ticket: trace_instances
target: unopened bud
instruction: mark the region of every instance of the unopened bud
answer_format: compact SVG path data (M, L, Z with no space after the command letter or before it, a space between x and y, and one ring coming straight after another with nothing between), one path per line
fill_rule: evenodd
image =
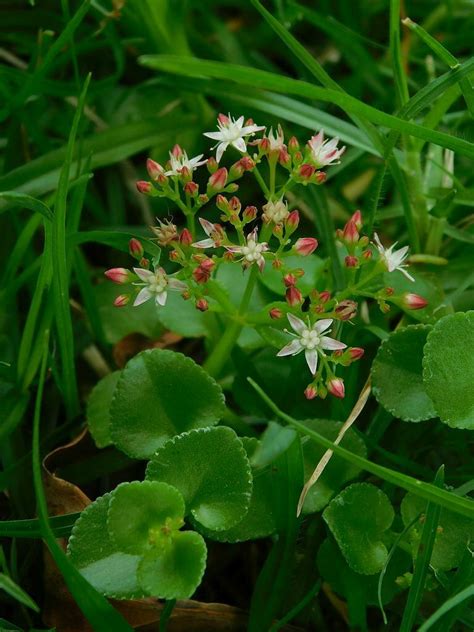
M316 170L314 166L307 163L304 164L300 166L299 173L300 177L304 180L310 180L315 172Z
M295 285L296 285L297 279L293 274L287 274L283 276L283 281L286 287L291 287Z
M278 308L273 308L269 311L269 315L271 319L276 320L282 318L283 314L282 310Z
M282 260L278 259L274 259L272 263L272 267L275 269L282 269L280 268L284 265L283 264Z
M357 229L358 231L359 229L359 232L363 225L362 215L360 210L356 210L352 216L351 219L354 223Z
M197 300L195 305L198 310L204 312L208 310L209 306L209 305L206 299L202 298L201 298Z
M142 257L139 261L139 266L144 269L148 269L150 265L150 262L148 258Z
M293 136L289 139L288 144L288 149L291 154L299 150L300 146L298 141L295 136Z
M317 391L314 385L310 383L306 388L304 392L306 399L311 400L317 397Z
M307 237L305 238L301 238L296 241L294 247L298 254L305 256L311 255L315 250L318 246L318 241L314 238Z
M254 206L248 206L244 209L243 214L243 218L245 222L250 222L254 220L256 218L257 214L257 208Z
M241 204L239 198L236 196L232 196L230 200L229 201L230 208L234 213L239 214L241 209Z
M359 246L363 248L364 248L368 245L370 241L368 237L365 235L359 239Z
M294 232L297 228L299 224L300 219L299 212L296 210L292 210L294 211L291 211L287 218L285 222L285 226L288 233L290 233Z
M130 300L130 296L128 295L118 295L114 301L114 306L117 307L122 307L126 306L129 302Z
M354 361L358 360L363 357L363 356L365 352L363 348L357 347L352 347L347 350L352 361Z
M288 168L291 164L291 157L289 153L285 149L281 149L279 152L278 157L278 161L281 166Z
M143 256L144 251L142 243L137 239L136 238L132 238L129 242L129 252L131 256L138 260L142 258Z
M221 194L216 195L216 205L219 210L223 212L227 212L230 210L230 206L229 202L227 198Z
M183 151L179 144L175 144L171 152L174 157L179 159L183 154Z
M148 195L152 194L153 190L153 188L151 183L147 181L137 181L136 183L136 187L139 192L143 194Z
M149 158L146 163L147 172L152 180L157 181L163 173L164 171L163 167L160 164Z
M208 170L210 174L213 174L218 168L218 164L216 160L212 155L207 161L206 165Z
M395 292L394 288L392 287L385 287L384 290L385 295L388 297L392 296Z
M332 378L326 385L329 393L338 398L342 399L345 395L345 389L343 380L340 378Z
M228 173L227 168L223 167L214 172L209 179L208 184L208 188L214 191L220 191L224 189L227 183Z
M181 245L185 246L189 246L194 242L193 237L190 231L186 228L184 228L179 237L179 241Z
M327 303L331 298L331 293L328 291L321 291L319 295L319 299L321 303Z
M349 255L345 257L345 266L350 268L353 267L357 267L359 263L359 261L357 257L352 255Z
M286 290L285 296L287 303L291 306L297 306L303 302L303 298L301 293L296 287L292 286Z
M408 308L414 310L422 309L426 307L429 303L424 298L417 294L413 293L407 293L402 296L403 305Z
M370 260L372 257L372 252L371 250L367 250L362 253L362 257L366 260Z
M198 197L199 204L202 205L206 204L209 200L209 198L207 194L201 194Z
M193 181L188 181L184 186L184 191L186 195L188 195L193 198L197 196L199 192L199 188L198 184Z
M123 268L113 268L105 271L104 275L110 280L117 284L124 284L128 283L131 279L131 274L127 269Z
M342 238L343 241L348 244L352 244L357 243L359 239L359 234L355 223L351 218L346 224L343 231Z
M179 261L180 257L180 253L178 251L174 250L171 250L169 254L169 260L174 262Z

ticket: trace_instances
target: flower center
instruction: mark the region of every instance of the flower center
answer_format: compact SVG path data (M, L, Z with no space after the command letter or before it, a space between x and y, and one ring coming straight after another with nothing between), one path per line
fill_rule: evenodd
M314 349L318 347L320 343L320 338L318 332L310 329L306 329L302 332L300 342L303 347L310 350Z
M253 261L257 261L261 258L261 254L263 250L263 244L257 243L252 240L247 241L247 245L242 248L242 253L247 261L251 262Z
M168 283L167 279L161 274L157 274L154 279L149 282L148 288L150 292L158 294L162 293L167 287Z

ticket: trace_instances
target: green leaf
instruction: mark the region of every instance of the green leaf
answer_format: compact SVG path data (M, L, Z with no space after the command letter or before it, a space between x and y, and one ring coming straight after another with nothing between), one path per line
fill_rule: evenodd
M169 350L154 349L142 352L129 361L123 370L117 384L110 411L111 421L111 436L116 446L130 456L137 458L149 458L170 438L187 430L212 426L218 422L224 410L224 398L220 387L209 375L190 358Z
M351 485L333 499L323 513L323 517L329 527L339 546L341 551L350 567L356 572L366 575L370 575L380 572L384 565L388 554L387 549L383 541L384 534L390 527L394 518L394 510L386 494L373 485L366 483L356 483Z
M190 300L185 301L179 293L169 292L165 306L156 311L156 316L159 321L166 329L186 337L198 337L207 336L209 332L206 324L209 320L210 315L208 311L204 313L196 309L194 302Z
M442 508L430 563L438 571L448 571L458 566L470 541L474 538L474 521ZM401 504L401 513L404 524L409 524L417 515L426 513L426 502L413 494L409 493L404 498ZM409 538L411 542L414 556L416 555L420 541L425 521L424 517L413 526L409 533Z
M39 607L27 593L19 586L7 575L3 573L0 573L0 591L2 590L6 592L11 597L23 605L28 607L36 612L39 612Z
M186 513L190 513L197 522L208 528L216 531L230 528L238 523L248 511L252 490L252 479L249 462L242 442L231 428L221 426L216 428L203 428L184 433L170 440L161 447L151 459L146 472L147 479L163 481L177 488L183 495L186 505Z
M418 422L436 417L436 412L432 402L424 388L422 373L423 348L431 327L423 325L412 325L394 332L381 345L373 362L371 371L373 392L379 403L394 416L407 421Z
M258 446L253 453L251 459L251 463L253 467L262 468L270 464L274 461L289 448L296 436L296 432L291 428L282 426L276 422L270 421L266 429L262 435Z
M316 285L325 266L325 261L313 254L305 257L297 255L286 257L283 260L285 268L289 268L294 269L299 268L304 271L304 275L298 281L298 287L304 295L309 293ZM278 270L267 264L263 273L259 278L266 287L277 294L284 295L287 288L283 283L281 270Z
M121 373L120 371L116 371L107 375L98 382L91 392L88 400L86 416L89 430L98 448L103 448L113 443L110 434L110 406L115 388Z
M447 316L438 321L428 336L424 351L423 366L423 379L426 391L433 401L437 414L443 422L454 428L461 428L474 429L474 310L464 313L459 313Z
M74 526L68 544L68 554L71 561L85 579L98 591L110 597L121 598L139 598L145 596L144 591L139 587L137 579L137 568L141 557L124 553L119 550L110 538L107 526L107 516L112 494L108 493L98 498L82 512Z
M45 218L50 221L53 216L49 207L43 202L31 196L13 191L7 191L3 192L0 192L0 199L6 200L10 205L28 209L41 214ZM0 209L0 213L4 210L6 210L6 207Z
M148 551L139 564L138 575L140 584L149 595L163 599L187 599L192 595L201 581L206 565L207 549L203 539L197 532L188 531L173 533L167 547Z
M240 522L233 527L222 531L215 531L199 527L200 531L208 538L222 542L236 543L266 537L275 532L275 524L272 503L272 489L274 484L272 468L256 469L252 468L253 482L252 494L248 511ZM260 443L256 438L242 437L242 441L248 457L252 461Z
M184 515L185 507L183 498L177 489L165 483L152 481L122 483L113 491L108 512L107 527L111 538L117 549L125 553L134 554L141 554L150 549L158 548L162 543L163 538L167 538L169 531L178 530L184 523Z
M319 479L308 492L303 509L303 513L314 513L324 508L336 492L342 488L344 484L357 477L362 469L345 461L334 454ZM305 475L306 482L313 472L315 467L325 452L323 448L309 437L303 437L302 441ZM332 441L335 440L343 424L337 421L320 419L304 421L305 426L312 429ZM367 457L367 451L364 442L351 428L345 435L341 443L343 447L363 457Z

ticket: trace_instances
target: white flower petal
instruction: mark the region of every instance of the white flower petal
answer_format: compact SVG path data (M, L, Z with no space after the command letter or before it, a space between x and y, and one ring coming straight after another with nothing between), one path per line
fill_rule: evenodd
M151 292L146 288L142 288L135 299L133 306L138 306L144 303L149 300L152 296Z
M246 144L243 138L238 138L234 140L233 140L231 144L238 150L243 153L247 152L246 151Z
M213 239L212 238L208 238L194 243L192 243L192 247L204 249L207 248L215 247L215 243Z
M295 355L301 352L303 348L299 340L295 339L283 347L277 354L278 357L288 356L289 355Z
M302 335L303 331L307 330L307 324L302 320L294 315L288 312L287 317L293 330L299 334Z
M203 229L208 236L212 236L210 235L215 231L214 224L207 220L201 217L199 217L199 221Z
M177 290L182 291L186 289L187 287L185 283L183 281L169 277L168 278L168 287L173 290Z
M218 141L222 140L222 133L220 132L206 132L208 133L204 133L203 135L213 140L217 140Z
M164 291L157 294L156 293L155 301L157 305L164 306L166 303L167 297L167 293L168 292Z
M333 321L333 319L322 319L317 321L316 321L312 328L314 330L318 332L318 333L322 333L328 329L331 325Z
M322 336L320 340L320 348L327 350L337 350L346 349L347 345L339 341L332 338L326 336Z
M144 269L140 268L133 268L134 273L142 280L146 282L149 282L153 277L154 279L154 273L149 270Z
M241 253L243 247L241 246L225 246L226 250L232 253Z
M229 143L227 142L221 142L217 147L216 155L216 159L217 163L219 163L221 159L223 154L227 147Z
M318 359L318 354L316 350L312 349L313 350L306 349L305 352L305 358L312 375L315 375L317 369Z

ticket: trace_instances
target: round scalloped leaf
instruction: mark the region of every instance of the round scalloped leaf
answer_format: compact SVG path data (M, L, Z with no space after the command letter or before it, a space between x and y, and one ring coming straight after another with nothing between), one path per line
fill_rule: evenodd
M108 514L107 525L110 536L117 548L125 553L140 554L149 549L159 545L162 537L161 533L179 529L184 523L184 515L185 507L183 498L177 489L165 483L152 481L122 483L113 491Z
M303 508L303 513L314 513L324 508L334 495L338 491L348 482L357 477L361 469L334 454L318 480L309 490ZM305 481L308 480L326 450L309 437L304 437L302 442L305 476ZM335 440L343 424L337 421L320 419L308 420L303 422L306 426L332 441ZM342 439L341 445L349 451L365 458L368 454L363 440L351 428Z
M381 345L374 360L371 373L372 377L373 392L376 398L383 407L395 416L406 421L417 422L430 419L437 415L432 401L424 388L422 373L423 349L431 327L423 325L412 325L394 332Z
M107 375L98 382L91 392L87 404L87 423L91 434L98 448L103 448L113 443L110 434L110 407L115 388L121 372L116 371Z
M464 313L458 313L446 316L437 322L428 336L424 351L423 366L423 378L426 391L433 401L435 408L440 419L451 427L474 430L474 310Z
M440 515L430 564L438 571L448 571L458 566L469 543L474 540L474 522L468 518L446 510L442 507ZM401 505L402 520L406 526L410 523L419 515L424 515L426 511L426 501L412 494L407 494L403 499ZM423 518L414 524L408 535L412 545L413 555L417 554L423 528Z
M355 572L366 575L370 575L380 572L386 561L388 553L385 545L382 541L385 531L389 529L394 519L394 510L386 494L373 485L366 483L354 483L334 498L323 512L323 516L339 546L341 551L349 565Z
M148 551L143 557L138 567L138 578L140 585L145 592L151 596L163 599L187 599L192 595L200 583L206 567L207 550L204 540L198 533L191 531L173 533L164 547Z
M106 494L97 499L83 511L74 526L68 544L68 554L72 563L97 591L107 596L122 599L138 598L146 596L143 590L139 586L137 578L137 568L141 557L120 552L109 537L107 526L107 515L112 494Z
M252 470L253 478L252 495L248 511L240 522L229 529L221 531L213 531L204 528L200 525L197 526L205 536L216 541L234 543L267 537L275 532L276 528L273 514L272 495L273 476L270 468ZM243 437L241 439L250 460L261 443L255 438Z
M142 352L129 361L121 374L116 387L110 411L111 421L111 436L116 446L130 456L137 458L149 458L170 438L190 429L213 426L218 422L224 410L224 398L220 386L199 366L190 358L173 351L157 349Z
M183 495L186 505L186 513L190 512L196 521L209 529L216 530L227 529L237 524L247 512L252 492L252 478L249 461L242 443L233 430L227 427L221 426L215 428L205 428L184 433L169 441L159 449L149 462L146 473L146 479L166 482L177 488Z

